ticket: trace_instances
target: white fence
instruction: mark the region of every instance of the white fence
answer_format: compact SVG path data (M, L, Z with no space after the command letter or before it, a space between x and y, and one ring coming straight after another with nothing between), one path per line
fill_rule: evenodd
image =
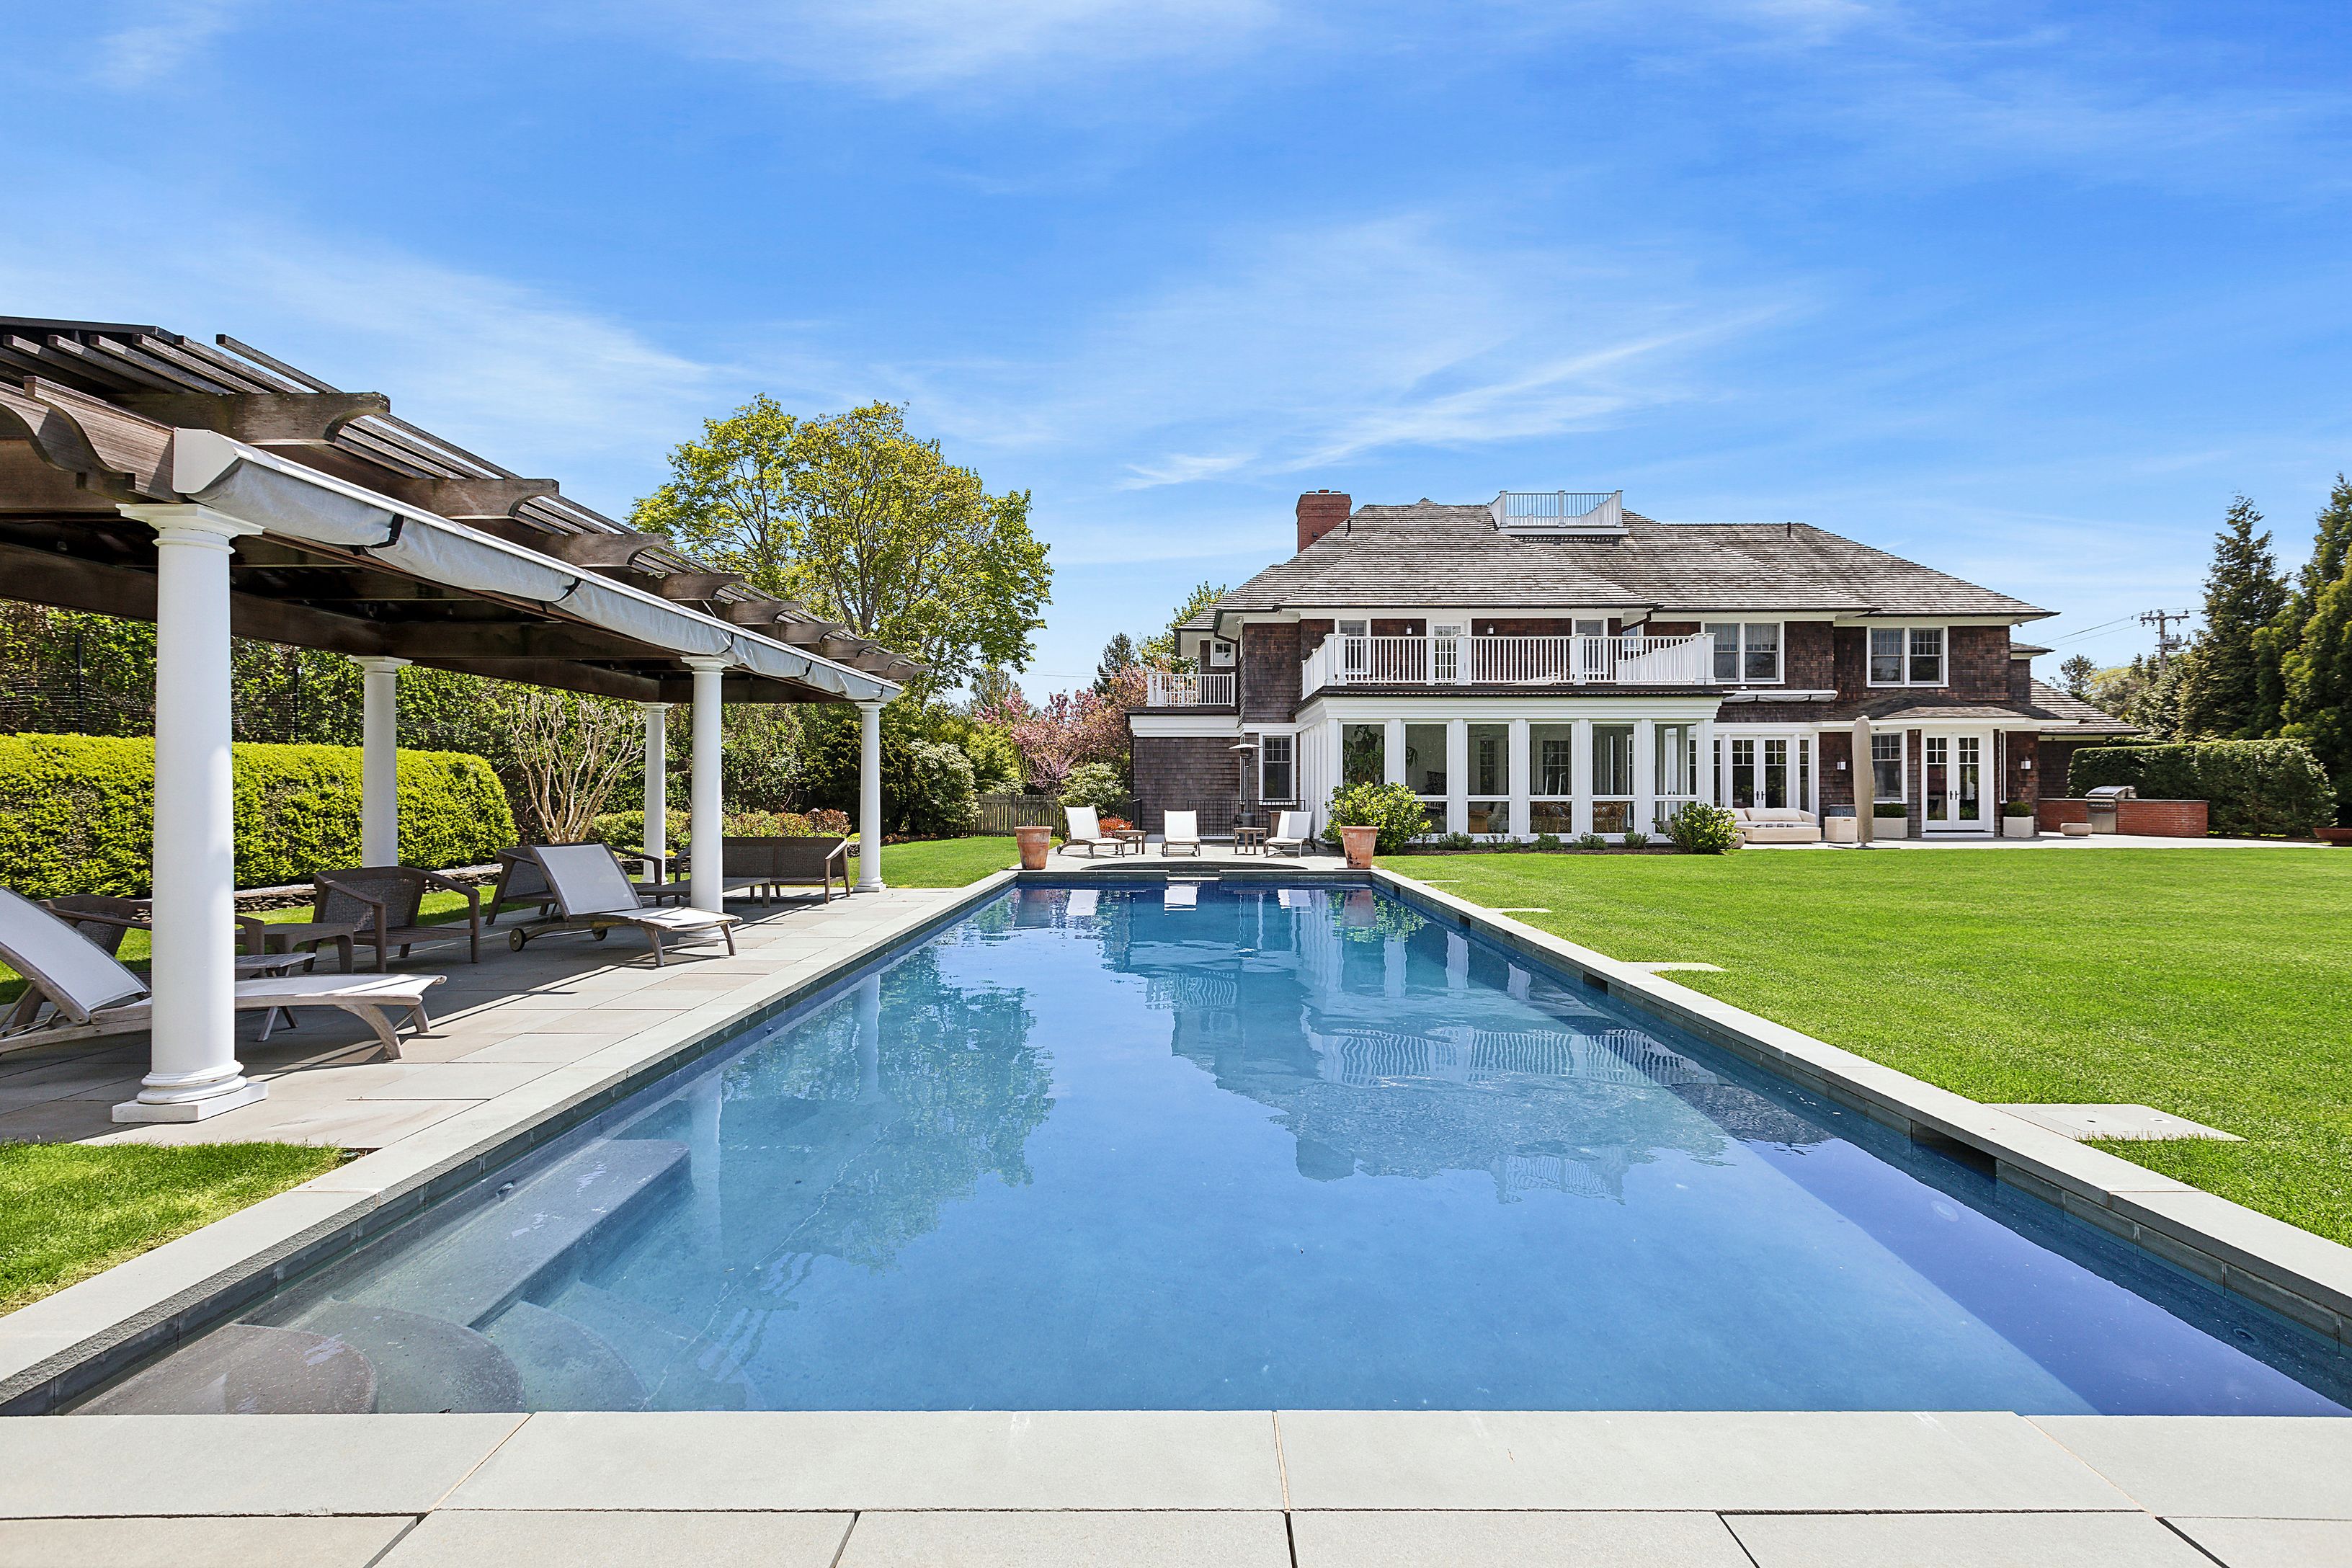
M1151 707L1207 707L1233 705L1234 699L1234 673L1176 673L1154 670L1148 676L1147 704Z
M1333 635L1327 637L1304 663L1302 692L1345 685L1707 685L1713 681L1714 640L1711 635L1664 637L1637 635L1605 636L1402 637Z

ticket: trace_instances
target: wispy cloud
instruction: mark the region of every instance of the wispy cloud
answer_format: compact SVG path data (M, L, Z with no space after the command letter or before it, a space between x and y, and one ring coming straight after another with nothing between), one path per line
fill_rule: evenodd
M139 0L117 27L102 36L97 42L98 77L105 84L121 88L141 88L173 74L255 7L255 0Z

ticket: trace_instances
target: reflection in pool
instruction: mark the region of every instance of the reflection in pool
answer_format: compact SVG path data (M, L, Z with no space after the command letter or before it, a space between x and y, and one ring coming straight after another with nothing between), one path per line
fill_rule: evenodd
M1212 885L1172 899L1160 889L1019 888L850 984L95 1395L85 1410L665 1408L1999 1408L2037 1413L2341 1413L2345 1363L2323 1344L1978 1173L1702 1047L1644 1015L1364 890Z

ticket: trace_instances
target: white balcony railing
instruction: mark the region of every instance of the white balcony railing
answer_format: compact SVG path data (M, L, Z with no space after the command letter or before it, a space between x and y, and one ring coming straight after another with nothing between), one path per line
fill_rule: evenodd
M1150 707L1204 707L1227 706L1234 703L1235 676L1233 672L1183 673L1153 670L1148 675L1147 705Z
M1710 634L1666 637L1644 636L1372 637L1333 635L1327 637L1303 664L1302 693L1347 685L1445 686L1450 685L1708 685L1713 681L1714 639Z

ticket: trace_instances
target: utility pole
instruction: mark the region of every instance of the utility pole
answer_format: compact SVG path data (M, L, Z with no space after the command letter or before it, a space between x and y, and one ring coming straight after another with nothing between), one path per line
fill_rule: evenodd
M2159 671L2165 667L2170 656L2179 651L2185 639L2185 636L2172 633L2169 628L2173 622L2187 623L2194 612L2158 610L2143 613L2137 618L2140 625L2155 626L2157 633L2157 655Z

